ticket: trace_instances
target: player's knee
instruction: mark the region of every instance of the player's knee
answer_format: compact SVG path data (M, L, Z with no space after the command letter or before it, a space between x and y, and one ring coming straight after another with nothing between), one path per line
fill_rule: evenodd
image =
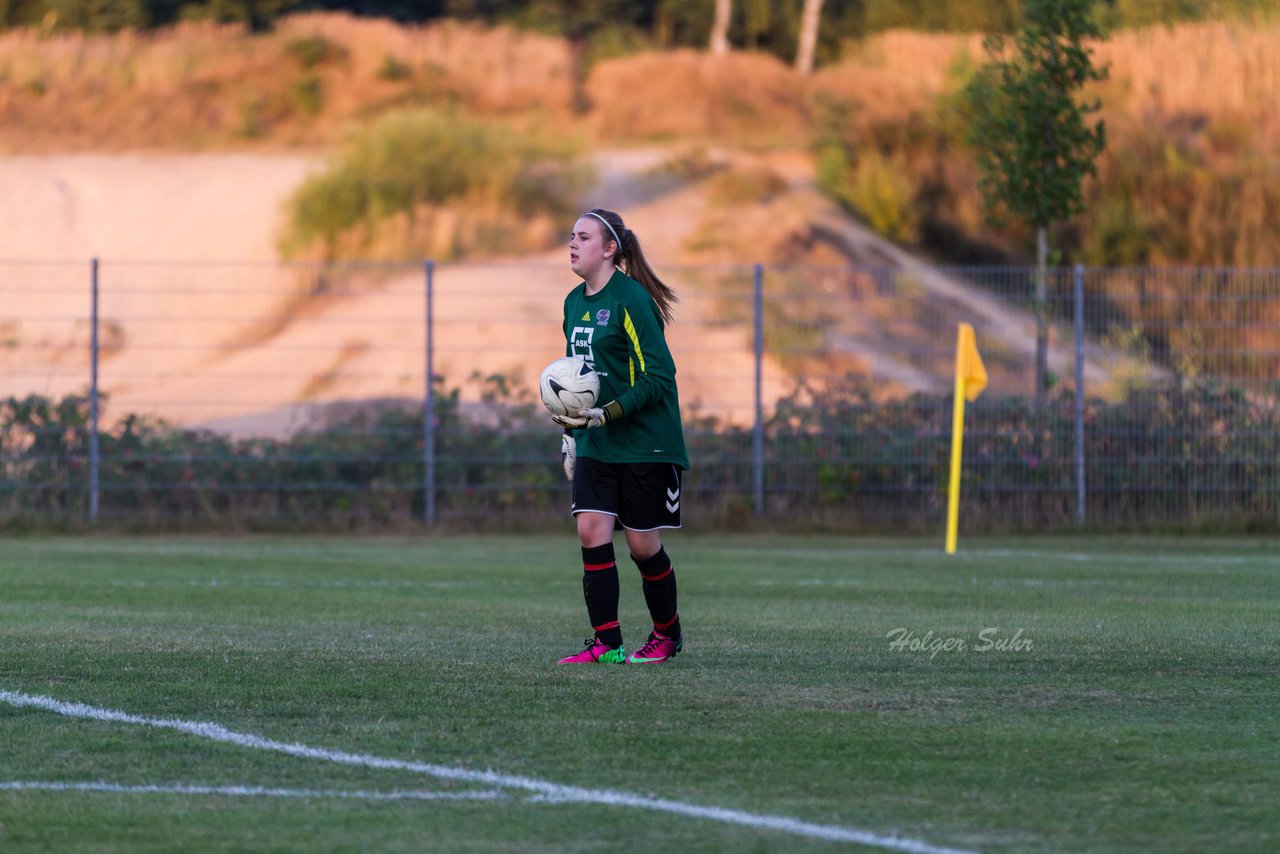
M579 513L577 517L577 526L581 544L585 548L590 548L602 545L612 540L614 520L612 516L594 513Z
M629 549L632 556L638 560L645 560L658 553L662 547L659 533L655 531L651 532L640 532L628 531L626 535Z

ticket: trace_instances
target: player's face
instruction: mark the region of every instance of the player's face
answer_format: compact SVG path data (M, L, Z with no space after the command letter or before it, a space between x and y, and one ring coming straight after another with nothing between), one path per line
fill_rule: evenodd
M606 238L602 234L605 230L605 226L593 217L581 217L575 224L569 242L570 266L574 273L585 280L593 279L594 275L606 269L612 271L615 246L611 236Z

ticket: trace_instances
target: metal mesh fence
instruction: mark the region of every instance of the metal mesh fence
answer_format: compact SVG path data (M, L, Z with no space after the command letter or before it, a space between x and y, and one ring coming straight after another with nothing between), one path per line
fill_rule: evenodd
M961 527L966 530L1217 523L1275 528L1280 519L1280 272L1259 270L1051 269L1038 299L1034 269L920 267L675 267L662 270L681 298L668 338L676 363L693 471L686 480L686 513L697 524L795 523L855 530L939 530L945 512L957 322L973 324L991 385L967 413ZM0 516L4 523L377 526L538 524L567 513L568 490L558 470L558 438L535 396L540 367L562 353L561 301L574 281L562 265L464 264L187 264L114 261L88 264L0 262L0 424L4 429ZM1046 329L1044 394L1036 395L1039 317Z
M1085 326L1112 368L1091 392L1106 401L1124 404L1095 408L1090 457L1091 496L1099 514L1135 522L1174 520L1204 521L1227 518L1273 527L1280 514L1280 466L1280 275L1277 271L1189 270L1090 270L1085 275Z

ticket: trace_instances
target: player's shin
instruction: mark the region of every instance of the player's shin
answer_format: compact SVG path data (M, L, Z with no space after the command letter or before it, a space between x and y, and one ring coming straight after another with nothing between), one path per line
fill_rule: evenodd
M584 597L592 626L597 638L610 647L616 648L622 645L622 635L618 618L620 589L613 543L608 543L597 547L583 547L582 552L584 569L583 582Z
M657 553L647 558L637 558L633 553L632 557L642 577L644 597L656 632L670 638L680 638L682 633L677 608L677 589L674 568L663 547Z

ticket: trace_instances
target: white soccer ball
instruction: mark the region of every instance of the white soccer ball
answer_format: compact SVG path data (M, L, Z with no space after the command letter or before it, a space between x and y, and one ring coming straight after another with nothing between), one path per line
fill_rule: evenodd
M600 389L599 377L585 359L579 356L558 358L545 368L541 375L539 385L540 395L544 404L553 415L576 416L584 409L595 407Z

